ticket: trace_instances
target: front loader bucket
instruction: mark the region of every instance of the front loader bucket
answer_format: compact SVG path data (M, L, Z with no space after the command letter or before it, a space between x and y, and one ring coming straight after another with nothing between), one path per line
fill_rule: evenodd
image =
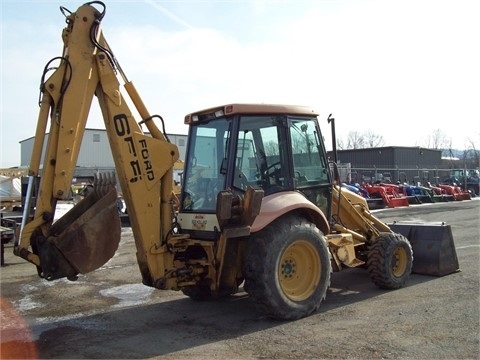
M367 199L366 199L368 206L369 210L380 209L382 209L386 207L384 200L381 198L369 198Z
M409 202L407 198L408 197L392 197L388 199L388 206L391 208L406 206L409 206Z
M105 264L115 253L119 244L121 232L121 223L116 203L117 193L115 187L105 184L104 179L94 184L94 192L87 196L57 221L52 226L46 243L38 247L39 254L42 266L43 277L50 280L66 277L74 279L78 273L84 274L94 270Z
M450 225L442 223L404 223L399 222L388 225L392 230L405 236L411 244L413 252L413 265L412 272L418 274L437 276L444 276L459 271L459 265L453 238Z

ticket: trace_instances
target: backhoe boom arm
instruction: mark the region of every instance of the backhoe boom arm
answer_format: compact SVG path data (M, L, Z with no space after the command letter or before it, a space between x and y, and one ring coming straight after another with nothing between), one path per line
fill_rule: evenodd
M164 133L157 127L131 82L127 81L100 29L100 22L104 14L91 5L104 5L97 1L82 6L74 13L68 13L67 25L62 34L64 45L59 67L41 86L42 95L35 139L29 174L32 178L41 175L41 181L35 211L32 219L26 211L20 232L17 236L15 253L36 265L41 276L51 279L67 276L72 279L76 274L91 271L105 263L115 253L120 235L119 222L114 218L116 195L116 177L103 177L97 181L94 197L85 202L81 202L65 216L69 219L57 227L53 222L57 201L66 198L69 192L93 97L98 99L115 164L118 178L129 215L136 242L138 261L145 283L152 282L151 273L160 274L165 267L162 261L146 255L156 248L155 253L160 253L161 244L172 226L172 167L179 156L177 147L169 142ZM124 98L117 74L123 78L124 86L142 121L137 123ZM49 115L50 127L42 171L41 166L42 151ZM99 248L105 254L99 257L89 257L88 253L98 253ZM149 133L144 133L140 124L145 124ZM69 270L62 270L64 265L55 265L63 262ZM55 250L42 251L47 247Z

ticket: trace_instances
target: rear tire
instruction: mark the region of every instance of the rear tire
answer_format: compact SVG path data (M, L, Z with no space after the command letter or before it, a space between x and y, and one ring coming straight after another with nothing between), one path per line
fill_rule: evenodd
M471 194L471 197L475 197L479 195L478 193L478 189L475 188L477 187L470 185L467 186L467 192L468 190Z
M330 256L326 242L322 234L316 226L302 218L288 216L277 220L258 233L252 236L248 241L247 251L245 259L245 291L249 293L257 308L271 318L282 320L290 320L302 318L317 310L325 297L327 289L330 283L331 267Z
M395 233L383 233L377 239L371 247L368 255L367 266L369 274L373 282L379 287L385 289L397 289L403 287L411 274L413 263L413 254L411 246L408 240L403 235Z

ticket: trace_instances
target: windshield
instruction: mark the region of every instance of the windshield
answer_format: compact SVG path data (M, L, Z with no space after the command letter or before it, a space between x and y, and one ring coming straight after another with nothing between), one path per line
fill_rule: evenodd
M230 123L224 119L202 124L202 126L192 126L190 132L184 178L184 188L182 204L184 210L198 210L215 211L217 193L225 187L226 164L228 143L228 135Z

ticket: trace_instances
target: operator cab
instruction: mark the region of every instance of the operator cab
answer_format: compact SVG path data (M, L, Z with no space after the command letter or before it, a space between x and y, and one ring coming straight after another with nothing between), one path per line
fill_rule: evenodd
M180 213L191 213L215 214L218 191L229 189L235 194L243 194L249 186L256 188L261 187L264 191L264 195L268 196L287 191L298 191L328 215L331 184L324 146L316 114L312 109L298 106L233 104L190 114L185 117L185 123L189 125L189 132L183 180Z

